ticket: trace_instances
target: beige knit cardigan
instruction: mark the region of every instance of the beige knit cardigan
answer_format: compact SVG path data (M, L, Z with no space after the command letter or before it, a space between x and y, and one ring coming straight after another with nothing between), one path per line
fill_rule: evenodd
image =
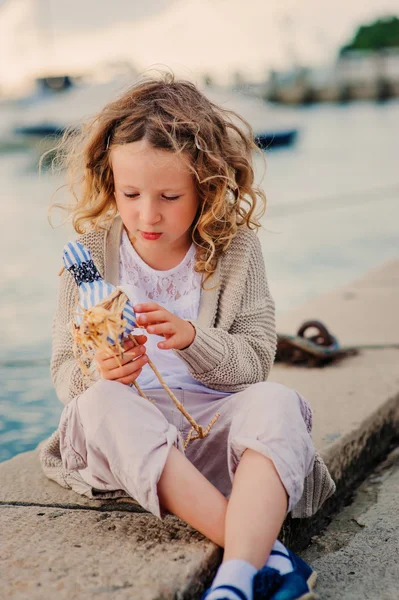
M253 383L266 380L274 360L276 348L275 307L268 288L262 251L257 235L249 229L242 227L234 238L228 250L218 262L216 271L207 281L201 295L198 319L194 323L196 334L194 341L187 349L174 351L186 364L193 378L212 389L233 393L244 389ZM53 321L53 337L51 367L51 375L59 399L65 404L88 388L91 382L82 375L77 359L73 356L71 328L77 297L76 283L69 271L64 271L61 277L56 314ZM91 251L95 265L106 281L114 285L119 285L119 250L123 224L118 215L107 230L86 233L77 239ZM41 444L41 463L45 474L65 487L71 488L79 493L96 499L128 496L123 490L101 492L88 486L77 471L69 472L63 467L59 449L59 430ZM313 473L306 478L304 495L292 513L293 517L310 517L334 491L335 486L321 457L317 453Z

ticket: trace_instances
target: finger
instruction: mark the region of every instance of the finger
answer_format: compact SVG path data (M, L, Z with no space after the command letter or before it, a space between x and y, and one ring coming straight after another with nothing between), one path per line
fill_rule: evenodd
M144 315L139 315L137 318L137 323L146 326L149 324L164 322L169 319L171 315L164 309L153 311Z
M106 360L108 360L110 358L114 358L119 355L115 354L117 353L111 355L110 353L106 352L97 352L94 358L96 362L99 366L102 366Z
M118 352L117 348L114 346L109 346L108 351L102 352L96 352L95 359L98 364L101 365L106 361L114 359L116 361L122 357L124 357L127 351L130 351L134 348L139 348L130 337L129 339L125 339L122 345L123 349L122 353ZM139 335L133 336L140 345L144 345L148 339L146 335L143 334Z
M108 365L105 365L105 369L112 373L113 378L117 369L125 368L127 366L132 365L136 365L136 361L141 360L146 356L145 351L138 351L138 348L131 356L125 359L121 359L121 364L116 363L112 364L108 369ZM129 372L133 369L138 367L131 366L128 370Z
M146 354L146 350L145 346L138 346L129 351L124 353L124 354L117 357L112 357L102 362L102 366L108 370L113 370L120 367L121 365L125 365L142 356Z
M141 345L145 343L147 340L148 339L146 335L142 334L138 335L135 335L133 336L137 342ZM132 348L135 345L134 342L132 342L129 338L129 342L133 343L132 344Z
M103 378L111 380L115 380L126 377L130 376L139 369L143 367L148 361L148 357L145 355L134 360L129 362L121 367L118 367L114 369L103 372Z
M121 383L129 385L135 381L142 371L142 369L140 369L133 374L133 375L126 377L120 378L114 381L122 382Z
M122 346L124 350L127 350L134 347L135 345L135 343L133 339L128 338L123 341Z
M139 347L131 338L124 340L122 345L123 349L122 352L118 352L114 346L110 347L108 353L106 352L99 355L101 361L103 362L110 359L118 357L124 357L127 351L130 351ZM138 344L143 346L148 339L146 335L138 335L133 337L138 343Z
M134 305L133 308L135 312L150 312L162 308L160 305L154 302L148 302L146 303L139 303Z
M120 358L122 365L128 364L129 363L136 359L145 355L146 353L146 348L143 346L140 346L136 347L132 350L123 354L123 357ZM118 367L121 365L117 365Z
M122 352L120 352L118 347L114 345L110 345L105 351L101 352L97 352L95 357L96 361L102 364L107 360L122 356L125 352L131 350L136 346L132 340L125 340L122 344Z
M166 322L166 323L157 324L155 325L151 325L147 327L147 331L152 334L161 335L172 335L176 333L176 329L175 328L170 322Z
M129 350L137 346L136 341L140 345L144 344L147 340L147 336L143 334L139 334L141 335L132 335L125 339L122 345L124 350Z
M163 350L176 348L177 344L177 337L176 335L172 335L171 337L164 341L157 343L157 347Z

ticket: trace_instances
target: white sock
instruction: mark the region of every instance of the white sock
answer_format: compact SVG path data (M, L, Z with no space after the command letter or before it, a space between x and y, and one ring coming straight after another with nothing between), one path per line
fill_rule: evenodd
M211 586L211 590L206 600L216 600L220 599L237 600L241 600L239 596L234 591L223 588L219 590L214 588L225 585L233 586L241 590L248 600L253 600L253 579L257 571L256 567L244 560L238 559L231 559L221 564L213 581Z
M289 557L287 548L277 539L272 548L272 553L274 549L275 550L283 553L288 557L285 558L279 554L277 555L271 554L268 559L266 565L279 571L282 576L288 573L293 571L292 563Z

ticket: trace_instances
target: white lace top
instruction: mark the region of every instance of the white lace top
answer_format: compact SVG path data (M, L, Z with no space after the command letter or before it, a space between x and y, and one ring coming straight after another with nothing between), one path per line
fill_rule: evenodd
M133 304L143 302L154 301L174 314L184 319L197 320L201 293L201 287L202 275L194 271L195 261L195 247L193 243L186 255L178 265L166 271L158 271L147 265L138 254L132 245L125 230L123 229L120 250L120 285L124 290ZM146 333L148 340L146 344L148 354L164 378L169 387L183 389L190 391L213 391L192 378L185 363L171 350L161 350L156 345L165 338L152 334L147 334L143 329L137 329L134 333ZM138 384L145 390L163 387L150 367L146 365L137 380Z

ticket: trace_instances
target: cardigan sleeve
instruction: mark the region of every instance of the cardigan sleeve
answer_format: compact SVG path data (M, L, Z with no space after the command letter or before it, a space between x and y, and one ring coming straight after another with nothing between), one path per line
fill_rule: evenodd
M239 307L228 330L218 327L201 327L195 322L191 322L197 331L194 340L188 348L176 352L186 363L193 378L210 388L233 393L244 389L251 384L266 380L272 366L275 356L277 340L275 320L275 305L268 286L263 256L258 238L254 236L251 248L241 300ZM235 285L230 284L230 301L235 293ZM228 303L229 299L225 297L224 304Z
M76 396L82 393L89 387L90 383L83 375L80 368L78 359L74 357L73 350L73 340L71 330L73 315L77 301L77 290L76 285L72 276L68 271L64 271L60 279L56 312L53 319L52 330L52 353L50 365L51 377L58 397L61 402L66 405ZM90 367L86 360L85 364Z

